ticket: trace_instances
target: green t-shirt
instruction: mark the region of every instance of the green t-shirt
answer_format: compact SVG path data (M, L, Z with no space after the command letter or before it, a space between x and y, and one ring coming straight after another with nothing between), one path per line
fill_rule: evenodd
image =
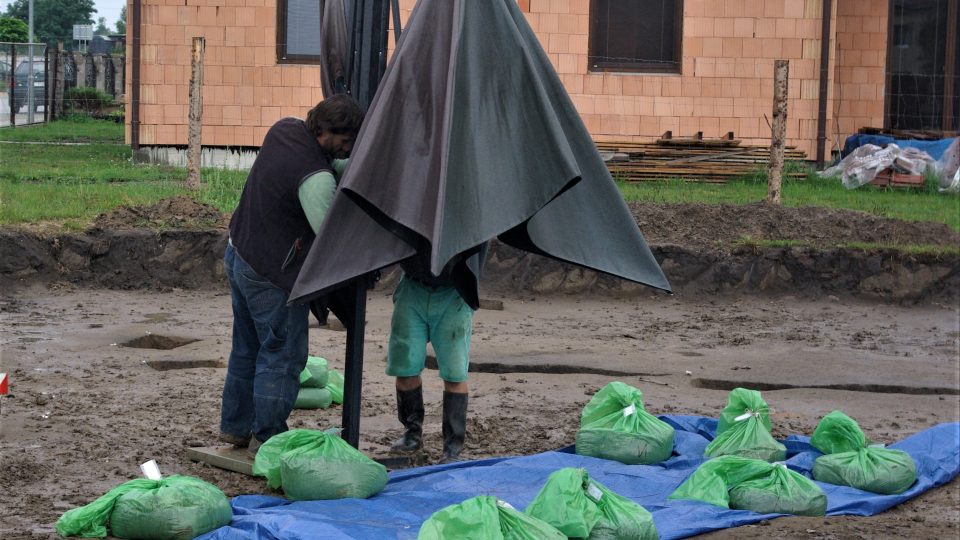
M318 233L326 213L331 203L337 187L337 181L349 161L345 159L332 161L333 172L327 171L317 172L306 179L299 188L298 193L299 200L314 233Z

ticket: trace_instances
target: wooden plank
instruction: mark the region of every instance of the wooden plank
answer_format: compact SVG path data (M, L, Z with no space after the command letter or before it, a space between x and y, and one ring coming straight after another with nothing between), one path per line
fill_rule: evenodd
M187 457L193 461L205 463L215 467L236 472L250 476L254 476L252 469L254 459L247 452L246 448L239 448L232 446L225 446L223 447L187 447Z

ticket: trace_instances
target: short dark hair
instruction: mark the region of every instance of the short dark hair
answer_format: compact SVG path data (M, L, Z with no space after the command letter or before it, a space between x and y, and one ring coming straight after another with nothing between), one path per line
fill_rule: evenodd
M306 123L307 127L315 136L319 136L323 131L328 131L334 134L345 134L356 135L360 128L364 115L363 111L359 103L352 97L346 94L337 94L320 102L308 112Z

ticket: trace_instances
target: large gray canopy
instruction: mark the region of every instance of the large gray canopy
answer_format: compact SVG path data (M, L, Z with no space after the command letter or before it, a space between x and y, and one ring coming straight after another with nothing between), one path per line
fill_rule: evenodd
M428 250L431 271L438 276L447 264L454 264L459 290L470 304L475 303L479 264L476 248L496 236L508 245L665 290L670 287L618 191L589 134L536 37L514 0L420 0L415 8L369 110L340 186L291 294L291 302L305 301L337 288L358 277Z

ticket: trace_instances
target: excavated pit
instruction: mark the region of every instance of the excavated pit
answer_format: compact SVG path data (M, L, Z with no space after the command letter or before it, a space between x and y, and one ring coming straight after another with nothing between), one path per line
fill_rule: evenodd
M132 348L162 350L171 350L199 341L198 339L174 336L166 336L152 333L129 340L119 344L123 347Z
M728 391L739 387L762 391L793 389L820 389L889 394L928 395L960 395L960 388L870 384L838 384L816 385L797 385L786 383L775 383L740 380L727 380L703 378L696 378L691 380L691 385L697 388Z

